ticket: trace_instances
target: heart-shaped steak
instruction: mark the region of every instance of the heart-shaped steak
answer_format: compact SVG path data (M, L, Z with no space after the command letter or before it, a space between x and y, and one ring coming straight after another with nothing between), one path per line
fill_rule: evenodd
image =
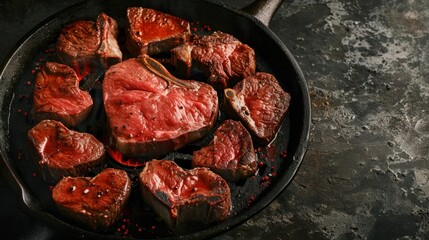
M113 66L106 72L103 84L103 90L104 104L109 126L110 137L109 144L114 148L127 155L152 157L161 156L177 149L206 135L213 125L217 117L218 111L218 99L216 91L209 85L204 83L190 80L179 80L160 69L161 65L152 58L149 62L147 56L142 56L136 59L130 59Z
M66 65L53 62L47 62L43 68L42 71L37 74L35 82L35 87L33 95L33 103L32 113L35 120L41 121L39 120L50 119L60 121L68 126L76 126L86 118L92 110L93 102L89 93L80 89L79 86L79 80L74 70Z
M69 129L60 122L53 120L44 120L32 128L27 134L40 158L38 165L42 173L43 177L46 181L52 180L56 182L65 176L83 176L89 171L104 162L105 148L103 144L90 134L86 133L80 133Z
M178 166L175 162L167 160L153 160L146 163L145 167L139 176L140 185L142 197L167 224L170 228L183 227L190 223L200 222L207 223L221 221L226 219L229 213L231 206L231 196L230 189L226 181L218 175L206 168L196 168L186 171Z
M104 230L115 222L119 218L122 211L128 200L131 189L131 182L126 172L122 170L111 168L107 168L93 178L83 177L65 177L56 185L52 191L52 197L57 207L61 213L93 230Z

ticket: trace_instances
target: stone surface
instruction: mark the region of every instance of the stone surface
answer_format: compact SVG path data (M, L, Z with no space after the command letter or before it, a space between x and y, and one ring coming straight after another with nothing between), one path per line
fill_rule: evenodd
M270 23L270 27L286 45L298 61L306 77L312 97L312 121L310 146L299 171L293 181L283 193L266 208L248 221L215 239L429 239L429 32L429 1L425 0L293 0L284 2ZM0 3L0 27L3 31L0 47L0 59L5 59L6 54L27 31L48 16L76 1L27 1L23 8L8 0ZM31 238L27 229L40 232L41 239L54 239L60 235L43 224L30 228L32 223L25 214L12 212L17 208L15 198L2 180L0 204L1 220L6 223L0 227L2 235L17 237L22 231L21 239ZM211 0L216 3L235 9L245 5L251 1Z

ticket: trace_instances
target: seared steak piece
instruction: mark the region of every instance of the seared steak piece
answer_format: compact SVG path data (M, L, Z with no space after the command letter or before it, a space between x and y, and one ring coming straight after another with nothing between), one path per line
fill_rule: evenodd
M106 68L122 60L122 53L116 39L118 35L118 25L116 21L104 13L101 13L98 17L96 22L80 20L72 23L63 28L61 33L57 40L56 48L60 59L69 66L76 67L87 64L97 67L101 62Z
M241 120L250 132L260 144L267 144L273 140L288 110L291 98L290 94L284 91L274 76L268 73L259 72L244 79L231 89L224 89L227 112L230 116Z
M257 169L256 154L255 154L251 136L245 127L240 122L232 120L225 120L214 133L214 137L210 144L193 153L192 164L193 167L207 167L228 181L236 181L244 179L256 173Z
M218 102L217 93L210 85L196 81L174 79L161 64L146 55L144 55L136 59L130 59L111 67L106 73L103 82L103 94L110 135L110 145L125 155L154 157L163 155L175 150L206 135L213 125L218 115Z
M192 67L195 71L205 73L209 83L218 89L223 89L227 87L232 86L238 81L255 73L256 65L254 50L247 45L242 43L232 35L218 31L210 35L197 38L192 42L180 46L172 50L172 64L176 66L181 77L188 78Z
M80 133L66 128L62 123L52 120L44 120L28 131L28 136L40 158L38 164L45 180L48 181L52 180L56 182L65 176L83 176L92 169L100 164L104 161L105 151L105 146L93 136L87 133Z
M52 198L57 208L62 214L95 231L105 230L117 221L129 198L131 190L131 182L126 172L122 170L111 168L107 168L91 179L90 177L66 177L56 184L52 191Z
M89 93L84 91L80 90L77 76L74 70L66 65L52 62L47 62L41 71L36 75L35 86L33 96L33 106L32 110L33 118L38 121L45 119L49 119L61 121L68 126L76 126L88 116L92 109L93 101Z
M192 222L199 222L208 223L222 221L226 219L231 208L231 196L230 189L226 181L216 174L206 168L197 168L186 171L179 167L175 162L167 160L153 160L146 163L145 167L139 176L141 192L143 198L170 228L180 228Z
M188 22L178 17L161 12L153 9L137 7L131 7L127 9L127 23L128 29L126 46L132 55L137 56L143 54L151 55L163 52L167 52L171 49L187 41L190 35L190 26Z

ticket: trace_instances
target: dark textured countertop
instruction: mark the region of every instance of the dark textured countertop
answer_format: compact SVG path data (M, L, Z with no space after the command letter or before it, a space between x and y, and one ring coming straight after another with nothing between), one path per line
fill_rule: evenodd
M429 44L429 0L357 0L353 1L339 0L290 0L284 2L272 20L270 27L286 45L298 61L306 77L312 97L312 121L310 146L300 169L293 181L279 197L261 212L240 226L215 239L429 239ZM8 0L0 2L0 27L2 31L0 50L0 60L3 60L21 37L45 18L77 1L13 1ZM66 239L64 235L36 222L17 209L16 199L5 182L0 180L0 234L7 239ZM250 1L211 1L233 8L240 8Z

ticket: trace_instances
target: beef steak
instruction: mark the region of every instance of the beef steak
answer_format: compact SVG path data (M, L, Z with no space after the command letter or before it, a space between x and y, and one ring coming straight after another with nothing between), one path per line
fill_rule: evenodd
M167 52L171 49L187 41L190 35L190 26L188 22L176 16L170 15L150 8L134 7L127 8L127 24L128 28L126 45L130 53L135 56L143 54L151 55L163 52Z
M192 80L187 81L175 79L166 72L160 73L162 65L146 55L133 59L129 59L111 67L106 73L103 83L103 94L110 135L109 145L126 155L154 157L164 155L206 135L213 125L218 115L218 102L217 93L210 85Z
M66 176L82 176L95 167L103 163L105 154L105 146L93 136L87 133L80 133L66 128L62 123L52 120L44 120L36 125L28 131L28 136L34 147L40 159L38 163L44 179L48 181L52 180L56 182Z
M63 28L57 40L56 48L61 61L72 67L77 68L81 65L89 64L97 67L100 63L106 68L122 60L122 53L117 42L118 30L118 26L117 21L102 12L98 17L96 22L82 20L71 23Z
M66 65L52 62L47 62L42 69L37 75L35 81L35 86L33 96L33 106L32 110L33 118L38 121L45 119L51 119L60 121L69 126L76 126L88 116L92 109L93 101L89 93L84 91L80 90L77 76L74 70Z
M116 221L117 221L129 198L131 190L131 182L126 172L122 170L111 168L107 168L91 179L90 177L66 177L57 183L52 192L52 198L57 208L62 214L95 231L105 230Z
M245 127L240 122L232 120L225 120L218 128L215 132L213 139L210 144L193 153L192 164L193 167L207 167L228 181L236 181L244 179L256 173L257 169L256 154L255 154L251 136Z
M259 72L254 75L248 77L239 82L233 89L229 88L224 90L227 112L230 116L241 120L250 132L260 144L267 144L273 140L285 116L288 111L291 98L290 94L284 91L274 76L268 73Z
M188 78L192 68L199 72L203 72L208 79L209 83L218 89L223 89L227 87L232 86L238 81L255 73L256 65L255 54L253 49L247 45L242 43L232 35L218 31L210 35L197 38L191 42L179 46L172 50L172 58L171 62L176 66L181 77Z
M141 192L143 198L170 228L179 228L193 222L201 222L208 223L222 221L226 219L231 208L231 196L230 189L226 181L216 174L211 171L207 168L196 168L186 171L179 167L175 162L167 160L153 160L147 162L139 177Z

